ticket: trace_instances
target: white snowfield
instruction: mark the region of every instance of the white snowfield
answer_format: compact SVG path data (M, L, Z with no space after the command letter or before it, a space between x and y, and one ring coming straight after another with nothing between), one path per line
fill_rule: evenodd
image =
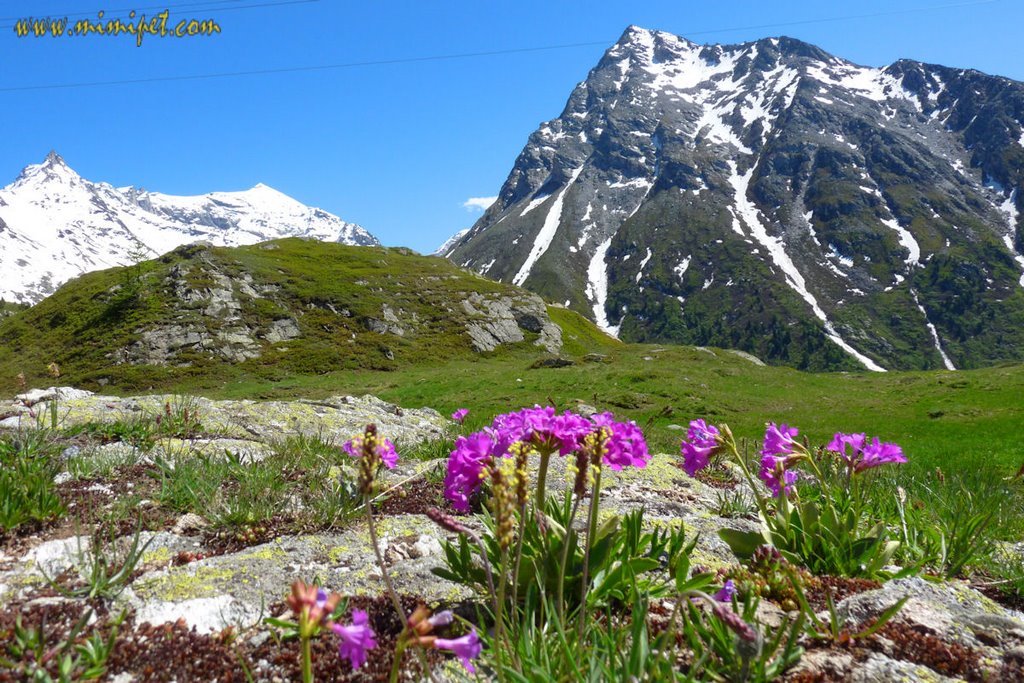
M4 300L35 303L65 282L85 272L132 263L140 258L151 258L193 241L207 241L219 246L235 246L284 237L295 236L354 245L376 245L380 243L363 228L324 211L307 206L263 184L241 192L217 192L196 196L172 196L129 187L119 188L83 179L53 152L43 163L27 166L13 183L0 190L0 271L5 275L0 283L0 295Z

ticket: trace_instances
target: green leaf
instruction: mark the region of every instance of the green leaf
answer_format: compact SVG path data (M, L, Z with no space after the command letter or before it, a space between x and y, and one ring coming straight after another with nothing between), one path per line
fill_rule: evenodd
M598 528L595 535L595 539L603 539L615 533L619 526L620 520L619 515L612 515ZM635 522L640 523L641 519L638 517Z
M719 529L719 536L730 548L736 557L742 560L749 559L757 548L765 544L765 540L761 533L755 532L748 532L727 528Z
M870 627L858 633L856 637L868 637L872 635L884 626L903 606L909 599L910 596L905 596L898 601L883 612L879 616L875 623Z

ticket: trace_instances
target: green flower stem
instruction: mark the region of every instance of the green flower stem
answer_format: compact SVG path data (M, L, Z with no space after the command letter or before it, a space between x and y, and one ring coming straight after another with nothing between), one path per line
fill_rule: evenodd
M311 644L311 637L307 634L301 638L302 670L303 683L313 683Z
M58 410L59 390L55 389L54 397L46 404L46 412L49 416L50 420L50 429L56 431L58 427Z
M501 549L501 576L499 581L495 630L495 654L498 664L496 671L499 682L504 683L505 679L504 674L503 653L511 650L510 646L506 651L506 640L504 624L504 607L508 576L508 564L509 554L506 548Z
M540 449L540 460L538 474L537 487L535 501L535 507L542 515L543 513L546 496L546 484L547 472L552 452L546 449Z
M824 479L822 471L819 466L812 454L805 451L806 455L807 455L806 460L814 471L815 476L819 482L819 484L824 485Z
M600 488L601 490L602 468L598 464L592 466L596 473L589 513L587 543L586 552L588 559L587 566L589 566L589 553L593 538L596 533L597 528Z
M860 492L859 476L851 476L849 491L854 512L854 518L859 524L863 507L862 505L863 501Z
M570 536L572 529L580 503L580 498L577 497L573 504L568 523L566 527L566 533L563 542L563 550L562 554L557 587L557 608L559 620L564 622L564 588L570 542Z
M364 503L366 512L371 543L388 593L400 622L405 626L408 622L408 618L403 611L399 597L393 585L379 546L370 499L367 491L364 495ZM426 656L420 648L415 648L423 667L431 681L435 681ZM398 660L400 652L396 649L396 663Z
M760 513L765 520L770 519L765 499L759 492L757 483L749 469L745 460L739 453L735 441L730 435L727 444L732 453L734 460L739 466L751 490Z
M586 601L589 585L589 577L590 551L596 534L602 471L600 465L594 465L595 478L589 510L587 535L584 556L580 607L581 613L579 621L579 636L582 641L586 619Z
M519 509L519 532L515 552L515 557L511 585L511 594L513 598L513 605L517 605L518 601L518 584L525 532L524 533L526 521L525 517L528 504L524 502ZM492 586L492 595L493 593L493 584ZM487 557L485 552L484 557Z
M399 668L401 660L407 645L407 628L400 635L397 641L392 667L390 672L389 681L391 683L397 683L399 674Z
M383 579L388 593L400 622L404 625L407 621L407 617L404 612L401 606L400 600L393 586L382 555L380 551L371 505L370 505L368 493L364 502L367 515L368 525L371 541L378 565L381 570Z

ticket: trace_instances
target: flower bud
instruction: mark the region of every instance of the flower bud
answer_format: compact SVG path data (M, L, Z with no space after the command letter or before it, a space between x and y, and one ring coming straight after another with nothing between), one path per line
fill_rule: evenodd
M746 622L736 613L729 608L720 603L716 603L713 608L714 615L718 618L743 641L750 643L756 643L758 640L758 635L754 628Z
M453 517L443 512L437 508L429 508L425 514L439 526L444 529L451 532L461 534L465 534L469 533L468 528L461 524Z

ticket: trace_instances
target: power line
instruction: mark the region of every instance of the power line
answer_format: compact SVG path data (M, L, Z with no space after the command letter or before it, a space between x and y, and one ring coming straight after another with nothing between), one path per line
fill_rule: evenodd
M97 81L81 83L0 88L0 92L75 88L111 85L119 85L175 81L211 79L242 76L318 71L368 66L426 62L544 51L586 46L608 45L608 41L589 42L535 47L417 57L360 61L326 65L305 66L192 75L156 77L113 81Z
M208 0L205 2L196 2L172 5L167 5L108 9L102 10L107 14L118 12L138 11L156 9L174 9L190 7L201 7L207 5L213 5L234 3L246 1L244 0ZM47 16L56 17L76 17L93 16L98 14L98 10L93 12L66 12L68 13L54 12L48 13ZM0 21L17 21L25 18L24 14L23 16L7 17L0 18Z
M374 66L431 62L558 50L607 45L615 41L604 40L560 44L543 46L401 58L357 61L323 65L314 65L175 76L162 76L133 79L10 87L0 88L0 92L18 92L67 89L104 86L228 78L233 77L321 71ZM784 22L688 32L687 35L703 35L743 30L763 29L880 17L902 14L928 12L998 3L1003 0L970 0L972 1L916 8ZM318 0L289 0L247 7L314 2ZM244 7L232 7L239 10Z
M239 9L252 9L258 7L277 7L281 5L303 5L312 2L319 2L319 0L277 0L273 2L265 2L252 5L238 5L231 7L211 7L207 5L234 2L243 2L247 0L211 0L207 2L193 2L174 5L153 5L146 7L126 7L119 9L106 9L102 11L105 16L115 16L117 12L141 11L151 9L179 9L183 7L201 7L200 12L209 9L215 9L219 12L227 12ZM85 16L96 16L99 12L80 12L76 14L51 14L48 16L68 16L69 18ZM16 22L27 17L21 16L9 16L5 18L0 18L0 22ZM5 26L0 26L0 30L16 28L15 23Z

